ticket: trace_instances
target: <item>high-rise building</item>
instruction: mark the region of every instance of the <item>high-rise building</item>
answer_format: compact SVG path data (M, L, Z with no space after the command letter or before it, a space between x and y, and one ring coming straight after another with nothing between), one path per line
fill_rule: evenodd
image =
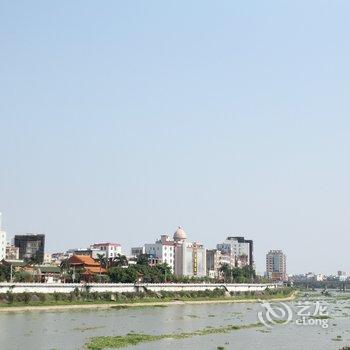
M267 253L266 258L266 273L268 278L274 281L286 281L287 279L286 268L286 255L280 250L271 250Z
M222 254L230 256L231 260L231 265L238 267L240 267L248 265L254 267L253 248L253 240L247 240L243 237L239 236L230 236L226 238L225 242L221 243L222 244L217 244L217 250L220 250Z
M2 231L2 215L0 212L0 261L1 261L6 258L6 253L7 239L6 232L4 231Z
M32 259L39 263L43 263L44 258L45 244L45 234L27 234L25 235L15 235L14 242L15 247L19 247L19 258L25 260L30 260Z

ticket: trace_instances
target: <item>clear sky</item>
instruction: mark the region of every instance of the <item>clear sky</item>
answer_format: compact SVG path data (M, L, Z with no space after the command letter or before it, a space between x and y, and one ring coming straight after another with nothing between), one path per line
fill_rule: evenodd
M350 271L349 247L350 243L350 119L349 115L350 91L350 1L130 1L2 1L0 7L0 209L3 214L3 227L9 234L35 232L47 234L47 250L51 252L86 246L95 241L117 241L127 248L155 240L162 233L172 233L182 224L190 239L202 241L209 249L229 235L243 235L255 241L255 255L258 271L264 272L265 253L270 249L282 249L287 255L288 273Z

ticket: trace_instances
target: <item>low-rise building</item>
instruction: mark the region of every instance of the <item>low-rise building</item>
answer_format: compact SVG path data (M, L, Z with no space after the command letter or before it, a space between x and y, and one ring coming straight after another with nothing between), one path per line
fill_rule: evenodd
M69 254L61 252L56 252L58 253L53 253L51 254L51 258L52 264L56 265L60 265L64 260L69 258L69 257L74 254Z
M68 260L67 262L69 267L73 269L74 269L74 273L78 273L82 276L85 281L91 281L93 275L102 274L106 274L106 269L98 262L91 257L86 255L72 255Z
M326 276L324 274L320 273L321 274L317 274L316 277L316 281L321 282L326 280Z
M83 249L78 249L74 250L72 255L87 256L88 256L94 259L98 259L99 256L106 256L106 251L94 248L87 248Z
M113 259L120 254L121 256L122 252L122 249L120 244L116 243L112 243L106 242L108 243L96 243L91 245L90 248L93 250L97 250L101 251L103 255L107 257L109 259Z
M19 248L9 244L9 242L6 247L6 260L19 260Z
M140 246L142 247L132 247L131 250L131 257L137 257L146 253L145 248L145 246Z

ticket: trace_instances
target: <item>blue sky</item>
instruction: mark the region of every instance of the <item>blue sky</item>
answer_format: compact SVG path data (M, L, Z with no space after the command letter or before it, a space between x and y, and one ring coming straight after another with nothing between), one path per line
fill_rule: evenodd
M350 224L349 155L350 146L349 91L350 71L349 20L350 3L345 1L239 1L132 1L92 1L28 2L0 1L0 144L1 148L0 201L4 229L10 233L41 232L47 234L47 247L50 252L85 246L96 241L117 241L127 248L154 240L162 233L172 234L178 225L182 225L191 239L202 241L209 249L228 235L243 235L255 241L255 253L258 271L264 272L265 252L270 249L283 249L287 255L289 273L350 270L348 253Z

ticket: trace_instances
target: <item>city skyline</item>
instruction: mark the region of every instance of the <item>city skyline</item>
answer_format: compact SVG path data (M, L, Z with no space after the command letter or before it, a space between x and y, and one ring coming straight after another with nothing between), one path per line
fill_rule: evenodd
M45 253L54 254L62 252L63 253L70 251L75 251L76 254L81 249L84 251L90 248L97 248L103 245L115 245L119 246L119 250L114 253L122 254L128 256L132 256L131 249L138 249L138 247L142 247L146 254L150 254L146 246L153 246L162 241L163 237L170 238L168 233L159 234L159 237L155 239L155 244L150 242L152 241L147 239L143 242L137 242L140 244L134 246L130 245L124 246L119 244L120 240L116 243L109 243L112 241L106 240L96 240L92 242L88 242L87 244L81 244L75 247L69 247L65 246L65 248L60 250L58 249L48 251L46 248ZM233 237L229 235L226 239L227 243L231 238L236 238L247 244L251 245L247 254L252 254L248 259L248 265L251 264L249 261L253 261L252 267L253 265L259 275L269 275L266 258L270 253L279 252L283 255L285 260L286 255L282 253L282 249L270 249L264 253L264 268L259 269L255 262L256 260L260 260L254 253L253 245L255 240L245 240L245 238L241 236ZM302 271L293 271L293 269L289 269L289 264L286 276L290 276L316 273L317 274L322 274L334 276L336 271L338 272L344 270L347 272L347 269L343 269L339 267L335 270L330 272L327 271L306 269ZM8 235L6 231L1 231L1 225L0 228L0 233L5 232L6 241L9 243L14 243L16 235L17 236L43 235L42 234L32 233L25 233ZM222 247L224 243L218 243L217 241L215 247L207 246L204 242L205 251L224 251L228 248ZM199 240L190 238L187 242L204 243ZM182 226L178 226L176 233L178 230L182 230ZM93 257L96 258L96 253ZM0 213L0 219L2 214ZM185 233L187 239L187 233ZM245 254L247 252L241 252Z
M349 25L345 14L350 12L350 3L312 1L296 3L234 2L224 1L219 4L199 1L178 5L156 1L140 3L136 6L121 2L95 3L41 3L35 6L28 2L18 6L12 2L4 3L0 12L1 36L0 93L3 100L0 108L1 156L0 189L0 208L6 215L3 226L9 233L42 232L49 235L48 249L52 250L94 241L101 234L108 240L119 239L124 246L138 244L145 236L155 238L178 225L184 226L188 233L214 248L217 235L245 235L255 240L258 270L263 270L265 252L271 249L284 249L293 273L306 270L331 272L340 269L349 270L348 247L350 243L349 204L350 186L349 139L348 92L350 69ZM340 243L336 249L329 249L329 239L335 237Z

